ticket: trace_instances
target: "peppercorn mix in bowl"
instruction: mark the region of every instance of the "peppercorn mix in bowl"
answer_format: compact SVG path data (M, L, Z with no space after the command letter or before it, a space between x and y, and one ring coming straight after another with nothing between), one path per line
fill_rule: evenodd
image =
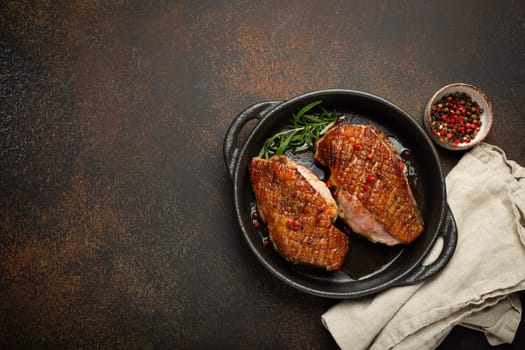
M424 114L424 122L426 130L434 142L444 148L451 150L466 150L471 148L483 141L488 134L492 126L493 120L493 112L492 105L487 96L482 90L477 87L470 84L462 83L453 83L440 88L429 100L426 106Z

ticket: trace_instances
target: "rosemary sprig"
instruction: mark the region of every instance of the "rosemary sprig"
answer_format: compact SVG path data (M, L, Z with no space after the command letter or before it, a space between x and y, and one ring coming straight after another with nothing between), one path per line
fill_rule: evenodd
M340 114L335 112L329 112L320 105L322 101L314 101L301 108L297 113L292 115L289 126L284 130L277 133L267 139L263 145L258 156L268 159L273 155L280 155L284 154L286 150L290 149L295 152L300 152L308 149L313 146L314 142L328 131L334 125L335 125L340 117ZM315 113L309 113L318 106L321 112Z

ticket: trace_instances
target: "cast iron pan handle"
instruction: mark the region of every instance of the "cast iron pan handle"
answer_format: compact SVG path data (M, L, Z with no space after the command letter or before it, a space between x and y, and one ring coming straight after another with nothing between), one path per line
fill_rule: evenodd
M223 146L223 156L231 178L233 178L235 166L236 165L240 150L243 145L239 145L239 134L247 122L254 119L261 120L267 111L276 105L282 103L282 101L267 101L263 102L257 103L247 108L237 115L231 124L226 134Z
M443 240L443 248L438 257L433 262L428 265L421 265L401 280L396 283L396 285L406 285L418 283L434 275L442 269L450 260L455 250L458 237L457 226L453 215L447 204L447 212L445 215L445 219L439 233Z

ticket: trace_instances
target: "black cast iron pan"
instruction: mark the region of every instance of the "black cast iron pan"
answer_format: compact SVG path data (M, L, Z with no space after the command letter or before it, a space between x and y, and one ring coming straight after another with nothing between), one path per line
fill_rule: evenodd
M258 103L247 108L236 117L227 132L224 143L224 158L233 182L236 214L243 234L249 247L261 263L274 275L286 283L302 291L323 297L338 298L352 298L372 294L390 287L415 283L428 279L442 269L452 257L457 241L457 230L454 218L447 204L445 182L436 150L425 132L411 116L400 108L384 99L365 92L338 89L312 92L284 101L271 101ZM256 207L249 179L248 164L250 158L257 155L266 138L285 128L291 116L306 104L320 99L325 109L338 111L346 116L346 123L359 123L372 124L385 132L396 147L409 169L408 178L421 211L425 224L425 231L410 245L393 247L371 243L355 234L349 236L349 253L341 271L328 272L313 268L292 265L277 254L271 245L263 245L264 231L253 226L251 215ZM298 154L286 154L310 168L322 179L328 174L314 162L312 152L308 151ZM442 240L442 250L433 262L424 265L424 260L438 240ZM245 143L238 137L248 121L257 121Z

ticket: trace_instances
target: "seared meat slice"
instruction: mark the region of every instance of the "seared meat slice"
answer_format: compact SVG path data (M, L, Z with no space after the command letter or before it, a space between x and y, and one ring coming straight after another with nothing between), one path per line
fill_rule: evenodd
M317 141L315 159L330 169L330 181L337 191L337 202L339 209L339 215L355 232L367 237L370 241L393 245L412 242L423 230L423 222L417 205L406 177L406 166L384 133L370 125L340 125L329 130L324 137Z
M270 239L277 252L291 263L315 266L329 270L340 270L348 250L348 241L346 235L337 229L333 224L337 217L337 209L335 201L325 183L320 180L308 169L285 156L274 156L267 160L257 157L252 158L249 165L250 179L256 198L258 211L262 220L267 224Z

